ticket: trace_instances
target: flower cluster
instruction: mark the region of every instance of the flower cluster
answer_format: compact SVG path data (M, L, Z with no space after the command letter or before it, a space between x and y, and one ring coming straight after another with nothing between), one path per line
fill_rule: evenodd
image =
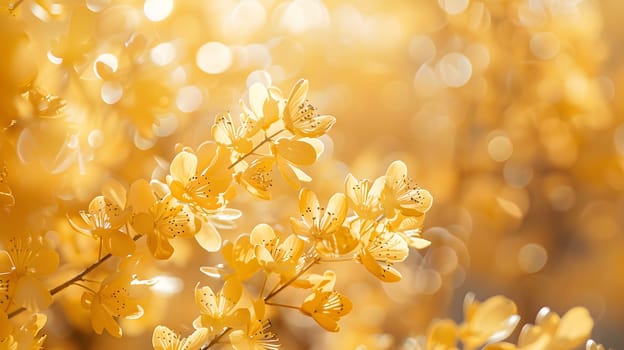
M406 349L422 350L437 349L457 349L457 342L461 341L464 349L505 350L515 350L528 349L545 350L549 349L568 350L576 349L585 342L587 350L605 349L602 345L596 343L589 338L594 322L587 309L583 307L574 307L561 316L545 307L539 311L534 324L525 324L522 328L516 344L501 341L510 336L520 321L520 317L517 313L517 307L513 301L500 295L492 297L481 303L474 300L474 294L467 294L464 303L464 321L459 325L448 319L434 321L429 327L426 335L416 338L410 338L405 344Z

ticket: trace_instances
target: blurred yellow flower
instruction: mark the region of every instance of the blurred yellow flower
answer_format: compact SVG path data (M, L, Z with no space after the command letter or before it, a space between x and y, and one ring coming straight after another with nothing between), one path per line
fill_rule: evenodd
M298 136L303 137L319 137L326 133L334 125L336 120L334 116L328 115L321 115L317 114L316 109L306 100L308 92L308 81L304 79L300 79L293 87L289 95L287 103L284 110L283 118L286 129Z
M192 334L185 338L165 326L159 325L155 327L152 337L152 345L155 350L199 350L204 343L208 335L207 329L203 328L196 329Z
M425 350L456 350L457 334L457 325L451 320L434 320L429 327L427 332L426 345Z
M589 339L593 325L593 321L587 309L583 307L575 307L569 310L562 317L545 306L537 313L535 326L528 324L523 327L518 338L517 346L509 343L497 343L487 347L486 350L504 350L508 349L529 350L570 350L575 349Z
M57 270L59 263L59 256L54 250L50 248L41 236L13 236L5 242L6 250L0 251L0 307L7 312L12 305L35 311L45 309L52 303L52 297L46 286L40 279Z
M474 300L474 295L470 293L466 295L464 302L464 321L459 327L459 336L467 349L474 349L483 344L499 341L508 337L513 331L520 320L515 303L509 299L499 295L492 297L481 303Z
M12 334L2 335L8 329L0 330L0 349L7 350L38 350L42 348L47 335L38 336L38 332L43 328L47 321L47 317L45 314L35 313L23 324L18 327L14 328Z

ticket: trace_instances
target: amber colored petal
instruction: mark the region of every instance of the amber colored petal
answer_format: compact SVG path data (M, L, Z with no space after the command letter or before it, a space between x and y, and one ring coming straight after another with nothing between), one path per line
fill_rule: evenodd
M310 226L305 222L297 218L291 217L290 219L290 223L293 230L297 235L306 236L310 235Z
M151 208L154 203L156 199L151 188L150 184L147 180L143 179L139 179L131 184L128 193L128 204L133 208L134 212L139 213L147 212Z
M300 309L303 313L312 317L320 326L329 331L333 332L337 332L340 328L337 323L340 318L350 312L352 308L352 303L347 297L335 291L317 291L305 299Z
M215 117L215 121L211 129L211 133L214 141L221 145L228 147L233 145L236 131L230 113L220 113Z
M276 162L278 171L291 188L298 190L301 186L301 182L307 182L311 181L311 177L291 163L283 158L278 157Z
M438 320L433 322L428 330L427 335L427 349L436 349L440 348L447 349L451 349L455 347L457 342L457 326L454 321L446 319L444 320Z
M102 239L106 248L108 252L115 256L121 257L125 257L130 255L136 250L136 245L133 239L128 235L122 232L113 230L102 230L103 234Z
M397 161L392 162L388 168L387 168L385 176L387 180L387 184L391 186L398 182L402 181L407 175L407 167L405 163L399 160L395 160Z
M122 335L122 330L115 320L104 308L99 302L94 302L91 306L91 324L93 329L96 333L101 335L104 329L110 334L119 339Z
M76 220L72 218L68 215L67 218L70 225L74 230L82 234L89 236L93 236L91 232L93 228L88 225L84 222L83 218Z
M316 149L310 144L301 140L292 140L287 138L283 138L278 140L274 147L275 153L293 163L299 165L313 165L317 157Z
M255 159L247 169L241 174L237 178L243 187L251 194L259 198L267 200L271 198L270 190L272 186L272 172L275 161L275 157L260 157L262 158Z
M178 335L167 327L161 325L157 325L154 330L152 337L152 345L155 350L174 350L178 348L179 342Z
M198 162L197 156L191 153L184 151L182 151L175 156L170 165L170 172L173 180L179 181L183 184L186 184L189 179L196 174Z
M147 235L147 244L149 249L153 256L157 259L166 259L170 258L174 251L174 249L167 238L162 236L152 235Z
M320 205L318 201L317 197L315 193L308 189L302 189L299 193L299 209L303 219L310 227L314 221L320 220Z
M0 273L3 273L8 272L12 270L14 265L11 258L9 254L6 250L0 250Z
M408 195L410 200L402 205L401 210L402 214L410 216L421 215L427 212L431 207L433 203L433 197L428 190L420 188L409 190Z
M465 343L475 346L488 342L494 342L502 340L508 337L514 330L520 318L517 314L517 308L514 302L502 296L496 296L488 299L478 306L472 317L464 327L461 335Z
M401 280L402 276L399 271L392 267L391 264L385 263L380 263L376 260L366 251L362 251L358 256L359 260L369 272L379 279L384 282L397 282Z
M58 253L51 249L43 248L36 253L34 257L31 261L29 265L35 272L39 276L44 276L49 274L57 270L59 265L59 257Z
M127 192L125 187L117 181L112 179L108 179L102 186L102 193L104 197L110 200L118 206L122 208L126 207Z
M194 331L190 336L182 340L180 345L180 349L187 350L198 350L205 342L208 335L208 330L205 328L199 328Z
M551 342L552 338L552 334L545 331L542 327L528 324L526 324L521 330L518 340L517 344L520 349L525 350L539 350L546 349Z
M592 329L594 325L594 321L586 308L582 307L574 307L561 317L559 326L554 336L556 343L569 348L575 348L585 342L591 334Z
M198 284L195 289L195 302L199 309L199 311L202 315L205 314L213 315L217 313L216 295L212 289L208 286L204 286L200 288Z
M304 79L299 79L292 88L290 93L288 99L284 112L284 123L287 129L294 132L294 128L293 126L294 122L293 118L297 117L297 112L300 105L304 104L308 91L309 85L308 81Z
M154 219L152 215L145 212L134 215L132 218L131 223L133 229L140 234L149 236L154 235Z
M322 232L331 232L337 230L341 226L344 221L346 217L347 211L347 205L346 196L341 193L336 193L331 197L329 201L326 209L319 225Z
M47 309L52 302L52 296L44 284L39 280L32 276L23 276L18 279L15 290L14 300L16 304L31 310L35 311Z
M199 229L195 235L196 240L202 248L209 252L214 252L218 251L221 246L221 237L219 233L214 225L208 221L196 220L196 225L199 225Z

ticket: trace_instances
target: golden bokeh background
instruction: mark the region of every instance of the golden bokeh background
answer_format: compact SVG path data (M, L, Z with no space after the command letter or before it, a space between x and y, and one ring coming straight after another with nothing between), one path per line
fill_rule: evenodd
M383 285L366 274L337 266L339 283L355 304L353 312L343 320L341 333L328 335L295 312L281 311L272 322L286 348L343 349L366 343L367 349L398 348L407 337L422 334L433 318L450 317L461 321L461 301L469 290L482 299L500 293L517 302L523 323L532 322L539 309L546 305L561 313L577 304L587 307L596 322L592 338L614 349L623 348L624 300L624 119L622 111L624 4L618 0L409 0L398 1L279 0L26 0L4 2L0 21L0 124L3 129L0 159L6 168L1 182L9 187L17 203L1 210L2 236L16 231L47 233L66 264L87 264L95 258L80 253L89 243L70 229L65 216L83 209L109 178L128 184L139 177L163 179L177 142L194 147L211 137L210 128L217 112L240 111L239 100L253 83L279 86L285 93L300 77L310 80L310 99L320 112L335 115L338 121L324 141L327 150L316 166L307 170L314 180L309 184L323 199L343 190L343 177L349 172L359 178L380 176L394 159L406 162L413 178L434 196L434 204L425 221L423 236L433 241L432 247L414 252L399 268L405 279L396 285ZM190 242L175 248L181 252L170 261L145 263L143 274L172 277L174 288L151 300L143 321L128 321L123 339L93 335L85 315L73 310L81 290L68 290L48 312L47 346L54 349L149 348L153 326L164 322L188 334L195 314L192 293L196 281L207 281L197 267L218 262L221 256L201 251ZM244 213L236 229L222 233L230 240L263 221L288 230L288 217L298 215L296 191L277 183L273 201L264 203L243 194L231 205ZM53 286L77 269L64 268L49 281Z

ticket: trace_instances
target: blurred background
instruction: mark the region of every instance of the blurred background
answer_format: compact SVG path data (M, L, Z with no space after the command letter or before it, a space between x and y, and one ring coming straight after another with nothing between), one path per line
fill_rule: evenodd
M402 1L272 0L135 0L4 0L0 23L0 120L3 130L0 156L4 166L0 185L10 189L16 204L5 203L0 217L4 231L46 232L67 264L86 264L94 259L79 252L90 243L69 228L65 216L85 208L105 180L112 178L127 184L140 177L163 179L177 142L193 147L211 138L210 131L216 112L240 112L239 100L252 83L278 86L286 94L299 77L310 80L310 100L321 113L335 115L338 121L325 141L326 152L315 167L307 169L314 179L310 186L325 200L343 189L345 174L374 179L395 159L404 160L414 180L433 194L434 202L422 235L434 242L430 248L413 252L399 268L405 279L398 284L383 285L361 269L354 272L352 265L338 266L338 287L353 300L354 311L342 321L342 333L329 335L303 316L287 310L271 317L286 348L344 349L363 344L369 349L398 348L407 337L422 334L432 319L446 317L461 321L463 295L472 290L480 300L500 293L517 302L523 323L530 323L543 305L561 313L578 304L587 307L595 320L593 339L615 349L624 348L624 277L624 118L620 115L624 76L622 55L624 3L618 0L406 0ZM146 318L126 323L122 340L92 335L86 315L79 310L80 290L64 292L61 303L49 312L47 346L60 349L126 347L149 348L153 326L161 322L188 334L196 311L185 314L178 310L194 310L193 289L197 281L208 283L197 267L220 262L219 254L207 254L190 242L182 242L169 262L145 262L145 276L159 276L171 282L151 299ZM241 194L231 206L245 212L236 229L223 235L230 240L263 221L289 232L288 217L298 215L295 191L278 182L273 201L266 203Z

